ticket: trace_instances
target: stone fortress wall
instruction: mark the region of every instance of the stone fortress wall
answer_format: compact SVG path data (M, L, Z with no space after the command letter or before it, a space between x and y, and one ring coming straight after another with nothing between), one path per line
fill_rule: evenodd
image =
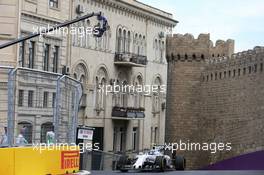
M196 40L191 34L177 35L167 37L168 82L168 87L167 106L166 131L166 142L178 142L181 140L185 142L200 143L206 142L211 143L217 142L230 143L232 147L231 151L219 151L215 154L203 151L187 151L178 153L186 156L188 169L195 169L232 157L246 153L253 152L264 148L264 142L263 138L264 130L264 83L261 83L264 79L263 61L264 57L264 47L255 47L254 49L234 54L234 40L223 41L218 39L214 47L209 34L201 34Z

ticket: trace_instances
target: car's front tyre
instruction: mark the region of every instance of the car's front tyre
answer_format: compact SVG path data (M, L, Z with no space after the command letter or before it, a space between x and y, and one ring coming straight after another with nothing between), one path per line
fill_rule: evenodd
M125 167L126 163L127 165L127 156L121 156L120 158L119 156L119 160L118 158L116 169L121 171L122 172L128 172L127 168L126 170Z
M166 159L162 156L157 156L155 161L155 165L158 166L160 171L163 172L165 171L167 165L166 164Z

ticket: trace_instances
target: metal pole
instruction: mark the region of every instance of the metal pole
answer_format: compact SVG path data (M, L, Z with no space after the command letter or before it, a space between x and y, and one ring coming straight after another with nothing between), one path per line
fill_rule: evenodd
M15 111L14 113L15 108L15 104L14 95L15 91L14 80L15 82L14 76L17 70L18 69L10 69L8 73L8 125L7 129L8 145L10 147L12 147L14 143L14 125L15 119L14 121L15 115Z
M78 124L78 117L79 105L81 101L82 95L82 90L83 92L82 85L78 82L77 86L75 86L75 95L74 106L72 118L72 131L71 142L74 143L75 143L76 135L77 134L76 131Z
M29 35L30 36L25 36L12 41L8 42L4 44L0 45L0 49L6 48L7 47L29 39L39 36L41 34L45 34L51 32L60 28L68 26L72 24L83 20L94 16L100 16L101 14L101 12L97 13L93 13L95 12L88 14L70 21L67 21L63 23L53 26L55 27L45 29L41 31L39 31L35 33L34 32Z
M54 110L53 108L53 117L54 129L55 137L55 141L57 142L61 141L59 139L59 123L60 125L59 121L61 116L61 87L60 85L62 80L63 79L67 76L65 75L63 75L61 76L57 79L56 93L55 108Z

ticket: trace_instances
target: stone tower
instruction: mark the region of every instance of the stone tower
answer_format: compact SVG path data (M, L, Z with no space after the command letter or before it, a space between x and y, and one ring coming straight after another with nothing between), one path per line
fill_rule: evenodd
M204 137L208 129L202 125L206 124L203 121L202 108L203 98L201 95L201 91L202 73L205 68L205 63L209 58L217 56L231 56L234 51L234 40L223 41L219 39L214 47L209 34L200 34L196 40L191 34L180 35L179 33L172 36L168 36L167 41L168 80L168 88L166 122L166 128L165 139L166 143L178 143L182 142L187 143L197 143L206 142L211 136ZM189 151L179 152L178 150L177 154L185 155L187 162L187 168L196 169L211 163L209 157L205 152L195 151Z

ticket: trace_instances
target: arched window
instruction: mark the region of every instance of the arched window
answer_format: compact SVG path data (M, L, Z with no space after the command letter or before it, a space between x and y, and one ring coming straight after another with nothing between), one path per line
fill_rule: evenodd
M160 55L161 62L163 62L165 53L165 44L163 40L161 43L161 57Z
M110 50L110 45L109 47L111 34L111 29L109 26L108 29L104 34L104 49L106 50Z
M155 58L157 61L158 57L158 42L156 38L154 44L155 54Z
M137 108L142 107L142 105L143 93L138 91L137 90L134 94L134 107ZM137 75L135 82L134 81L134 85L137 89L137 86L143 86L142 76L141 78L140 74L138 77Z
M107 48L108 38L108 32L106 32L108 31L104 32L103 37L103 49L105 50L109 49Z
M100 38L96 37L97 44L97 48L100 49L102 49L102 43L103 37L98 37Z
M79 24L78 28L79 27L78 35L79 47L84 47L84 40L85 36L84 25L84 21L81 21L77 24Z
M32 143L33 127L31 123L27 122L26 122L22 121L24 122L19 122L18 125L18 134L24 135L23 136L29 144Z
M41 143L47 143L46 137L47 133L47 132L52 131L54 131L54 127L52 123L50 122L45 122L47 123L43 123L41 126Z
M161 40L159 40L158 43L158 53L159 59L161 62Z
M90 45L89 40L90 42L90 34L87 34L86 32L85 39L85 46L87 49ZM89 27L90 27L90 20L86 20L86 26Z
M86 46L86 39L88 35L86 33L87 23L85 19L81 24L81 32L82 36L81 34L81 40L82 46L80 46L85 48Z
M73 76L74 78L75 79L81 82L85 87L88 77L88 72L87 68L84 63L80 63L75 67Z
M79 81L82 83L85 83L85 75L82 74L80 77Z
M100 96L100 91L102 91L102 89L100 88L102 88L99 83L99 79L96 75L96 81L95 79L96 83L95 92L96 92L95 96L96 94L95 99L95 108L98 109L100 108L99 100Z
M142 55L145 56L146 54L146 40L145 36L143 36L142 45Z
M140 33L139 38L139 42L137 46L137 54L140 55L141 55L141 49L142 41L142 37Z
M75 72L73 75L74 79L78 80L77 79L77 74Z
M126 49L127 46L127 40L126 36L127 38L126 34L126 30L124 30L123 33L123 49L122 47L123 51L123 52L127 52L127 49L126 51L127 48Z
M155 40L154 47L156 51L158 48L158 40L156 38Z
M128 89L126 88L125 87L129 84L127 82L125 79L122 84L122 88L123 87L125 88L123 88L122 89L121 94L121 106L123 107L127 107L128 99Z
M182 59L181 58L180 54L177 55L178 60Z
M158 90L155 92L153 92L153 112L155 113L160 112L161 106L161 81L160 77L156 77L154 81L154 85L155 87L156 85Z
M102 66L97 72L96 81L95 79L96 83L96 97L94 98L96 98L95 102L96 100L96 105L95 107L97 111L100 111L104 109L105 107L105 97L106 95L105 90L107 82L107 75L106 71Z
M115 97L116 104L120 107L127 107L128 105L128 99L130 94L129 92L128 81L127 81L129 76L128 75L126 71L120 71L118 74L117 79L116 86L117 84L115 91L116 92Z
M133 45L133 53L136 54L137 52L138 36L138 34L136 33L134 38Z
M116 80L114 85L117 87L114 91L113 98L114 102L114 106L121 107L120 102L120 92L119 94L120 90L118 87L120 87L120 84L118 79Z
M119 28L117 36L117 50L118 52L122 52L122 32L121 28Z
M99 99L99 103L100 109L104 109L105 99L105 95L104 91L100 91ZM101 79L100 83L102 87L105 87L106 83L106 81L105 77Z
M127 44L127 52L130 52L131 39L131 35L130 31L128 31Z
M77 32L74 32L72 35L72 42L73 46L78 46L78 36ZM77 28L78 26L78 24L72 24L74 28Z
M110 50L111 50L110 43L112 35L112 32L110 27L109 26L108 32L108 36L107 49Z

